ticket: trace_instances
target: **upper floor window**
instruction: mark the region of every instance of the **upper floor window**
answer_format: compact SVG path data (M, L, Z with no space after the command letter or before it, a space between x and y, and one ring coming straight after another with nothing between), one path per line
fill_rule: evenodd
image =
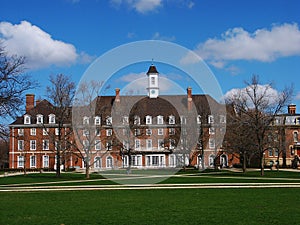
M158 135L163 135L164 133L164 132L163 128L159 128L158 131Z
M123 116L122 121L123 125L127 125L129 121L129 120L128 116Z
M18 130L18 134L19 136L23 136L24 134L24 129L23 128L19 128Z
M112 134L112 129L107 129L106 132L106 136L111 136Z
M43 135L48 135L49 133L49 128L43 128Z
M95 140L95 150L101 150L101 141L99 140Z
M214 149L215 147L215 140L212 138L210 138L209 141L209 147L210 149Z
M151 135L152 134L152 130L150 129L146 129L146 135Z
M88 125L89 123L89 117L85 116L84 118L83 116L83 123L84 125Z
M171 115L169 117L169 124L175 124L175 116Z
M208 118L208 123L210 124L214 123L214 116L213 115L209 115Z
M24 140L18 140L18 150L24 150Z
M146 117L146 124L152 124L152 117L148 115Z
M169 128L169 135L175 135L175 128Z
M54 114L50 114L49 117L49 124L55 124L55 115Z
M106 118L106 125L111 126L112 124L112 118L113 117L109 116L107 117Z
M222 115L220 115L220 123L226 123L226 116Z
M101 118L98 116L97 115L94 119L94 124L97 125L101 125Z
M43 122L43 115L39 114L37 116L37 124L42 124Z
M134 125L140 125L140 117L138 116L134 116Z
M139 139L135 139L135 149L140 149L140 140Z
M157 124L163 124L163 116L159 115L158 117L157 115Z
M209 130L209 134L215 134L215 128L214 127L210 127Z
M36 134L36 128L31 128L30 131L30 135L35 136Z
M134 131L134 135L137 136L141 135L141 133L140 129L135 129Z
M293 135L294 142L298 142L298 133L299 132L295 131L294 130Z
M30 115L24 115L24 124L30 124L31 123L31 119Z
M201 116L199 114L197 117L197 124L201 124Z

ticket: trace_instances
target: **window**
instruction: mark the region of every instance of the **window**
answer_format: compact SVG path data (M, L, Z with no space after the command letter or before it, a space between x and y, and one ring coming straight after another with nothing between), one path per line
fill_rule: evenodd
M112 151L112 141L110 140L109 139L106 143L106 150L110 151L111 149Z
M158 149L163 150L164 148L164 140L162 139L158 139Z
M159 115L158 117L157 115L157 124L163 124L164 123L163 120L163 116Z
M155 77L151 77L150 80L151 78L151 85L155 85Z
M268 154L271 158L273 155L273 150L274 149L270 148L268 150Z
M49 166L49 156L48 155L44 155L43 158L43 166L44 168L48 168Z
M83 140L83 148L84 150L88 150L90 146L89 145L89 141L87 140Z
M280 150L276 149L274 151L274 156L277 157L278 157L279 153L279 151Z
M24 134L24 130L25 129L22 128L18 129L18 134L19 136L23 136Z
M163 135L164 133L164 132L163 128L159 128L158 131L158 135Z
M135 149L139 150L140 148L140 140L139 139L135 139Z
M125 140L123 140L123 147L125 150L129 150L130 146L129 142Z
M59 131L61 130L59 128L55 128L55 135L59 135L61 133Z
M182 124L186 124L186 117L182 116L180 117L181 123Z
M128 116L123 116L122 121L123 125L127 125L129 121L129 120Z
M37 116L37 122L35 123L39 124L42 124L43 122L43 115L39 114Z
M208 118L208 123L210 124L214 123L214 116L213 115L209 115Z
M96 128L95 130L95 134L96 136L100 136L101 135L100 128Z
M209 130L209 134L215 134L215 128L214 127L210 127Z
M35 136L36 134L36 128L31 128L30 131L30 135Z
M97 125L101 125L101 118L98 116L97 115L94 119L94 124Z
M24 140L18 140L18 150L24 150Z
M83 116L83 123L84 125L88 125L89 123L89 117L85 116L84 118Z
M111 136L112 134L112 129L107 129L106 132L106 136Z
M36 140L30 140L30 150L36 150Z
M49 131L49 128L43 128L43 135L48 135Z
M30 115L24 115L24 124L31 124L31 119Z
M85 129L83 131L83 135L84 137L88 137L89 135L89 130Z
M210 149L214 149L215 147L215 140L212 138L210 138L209 141L209 147Z
M201 116L199 114L197 117L197 124L201 124Z
M43 150L49 150L49 140L43 140Z
M214 166L215 162L214 164L215 158L215 156L214 155L210 155L209 158L209 165L210 167L214 167Z
M176 144L174 139L169 139L169 149L174 149Z
M146 129L146 135L150 136L152 133L152 129Z
M226 116L222 115L220 115L220 123L226 123Z
M147 150L152 150L152 140L150 139L146 139L146 146Z
M138 116L134 116L134 125L140 125L140 117Z
M140 155L135 155L131 156L131 161L132 161L131 165L134 166L141 166L142 164L142 156Z
M298 142L298 133L299 132L295 131L294 130L293 135L294 142Z
M101 141L99 140L95 140L95 150L101 150Z
M36 156L30 156L30 167L31 167L35 168L36 166Z
M111 126L112 124L112 117L106 117L106 125Z
M175 116L171 115L169 117L169 124L175 124Z
M108 156L106 159L106 167L108 168L112 168L113 166L113 160L111 156Z
M169 135L175 135L175 128L169 128Z
M146 124L152 124L152 117L148 115L147 117L146 115Z
M141 134L140 129L135 129L134 131L134 135L137 136L139 136Z
M49 117L49 124L55 124L55 115L54 114L50 114Z
M97 168L101 168L101 157L95 157L94 162L94 163L95 166L93 167Z
M24 163L25 159L24 156L18 156L17 159L17 165L19 168L23 168L24 167Z

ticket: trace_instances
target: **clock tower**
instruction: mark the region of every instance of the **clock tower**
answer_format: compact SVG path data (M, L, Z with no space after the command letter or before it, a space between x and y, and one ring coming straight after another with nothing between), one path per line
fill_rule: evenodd
M148 79L148 88L147 86L148 93L148 97L151 98L157 98L159 94L158 77L159 74L155 66L152 64L149 68L147 73Z

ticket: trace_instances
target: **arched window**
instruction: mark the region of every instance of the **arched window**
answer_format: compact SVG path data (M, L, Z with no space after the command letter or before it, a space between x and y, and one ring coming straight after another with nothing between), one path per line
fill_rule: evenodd
M294 142L298 142L298 133L299 132L295 131L294 130L293 135Z
M55 115L54 114L50 114L49 117L49 124L55 124Z
M24 115L24 124L31 124L31 119L30 115Z
M94 168L99 168L97 169L101 168L101 157L95 157L94 162Z
M43 115L39 114L37 116L37 122L35 123L39 124L42 124L43 122Z
M108 168L112 168L113 166L113 160L111 156L108 156L106 159L106 167Z
M158 117L157 115L157 124L163 124L163 116L159 115Z
M152 116L148 115L146 117L146 124L152 124Z
M210 155L209 158L209 165L210 167L214 167L214 163L215 157L214 155Z
M175 124L175 116L171 115L169 117L169 124Z

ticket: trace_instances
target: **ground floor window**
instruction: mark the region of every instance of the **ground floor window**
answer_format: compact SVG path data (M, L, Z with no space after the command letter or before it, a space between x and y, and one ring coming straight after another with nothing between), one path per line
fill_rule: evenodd
M43 166L44 168L48 168L49 166L49 156L48 155L44 155L43 158Z
M228 160L227 155L223 154L222 156L221 154L220 161L220 166L223 167L227 167L228 165Z
M146 166L160 167L165 166L165 155L147 155L146 158Z
M131 165L134 166L142 166L142 156L140 155L132 155L131 158Z
M30 167L35 168L36 166L36 156L30 156Z
M24 156L18 156L17 159L17 166L21 168L25 167L24 166L24 162L25 160Z
M214 155L210 155L209 158L209 165L210 167L214 167L214 163L215 157Z
M106 167L108 168L112 168L113 166L113 160L111 156L108 156L106 159Z
M101 157L95 157L94 162L94 168L101 168Z

